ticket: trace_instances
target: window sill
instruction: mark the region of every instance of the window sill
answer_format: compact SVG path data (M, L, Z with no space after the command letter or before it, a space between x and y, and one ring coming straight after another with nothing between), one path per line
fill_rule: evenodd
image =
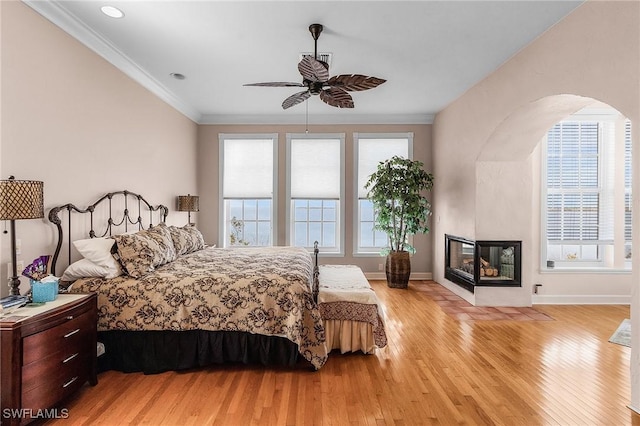
M380 252L357 252L352 254L352 257L365 257L372 258L387 257L382 255L381 256Z
M553 268L541 268L538 273L545 274L550 274L554 273L563 274L583 274L581 273L590 274L630 274L633 270L630 268L624 268L622 269L618 268L596 267L557 267Z
M342 252L334 252L336 251L328 252L323 252L322 248L320 246L318 256L321 257L343 257L346 255ZM311 248L310 253L313 254L313 249L312 250Z

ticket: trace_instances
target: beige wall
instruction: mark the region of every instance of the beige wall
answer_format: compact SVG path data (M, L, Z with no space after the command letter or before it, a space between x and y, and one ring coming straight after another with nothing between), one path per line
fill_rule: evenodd
M17 179L43 180L45 185L45 216L50 207L71 202L83 208L107 192L125 189L141 194L152 204L165 204L173 211L176 195L196 192L196 149L197 125L179 113L57 27L20 2L3 0L0 4L1 16L1 162L2 179L14 174ZM54 252L53 227L44 219L16 221L17 236L22 242L22 254L18 257L27 264L37 256ZM10 238L8 234L0 234L2 244L0 276L0 294L7 295L7 264L10 260ZM168 223L187 223L186 213L171 213ZM29 286L23 278L22 291Z
M475 295L490 303L505 300L531 303L532 285L538 283L543 284L542 294L548 296L592 295L615 301L631 293L631 274L600 275L589 280L591 285L575 285L579 281L584 284L584 276L561 274L538 274L540 226L539 215L533 206L539 206L539 191L534 189L534 182L539 180L539 161L532 154L545 132L554 122L583 107L586 99L596 99L609 104L633 120L634 129L638 128L639 100L639 85L638 80L640 59L638 2L600 2L588 1L497 70L437 115L434 124L434 171L441 181L434 189L435 221L434 238L438 241L445 232L473 239L522 239L525 257L524 284L523 289L511 289L507 295L483 294L488 288ZM443 246L435 245L434 278L448 285L444 277ZM505 193L499 198L496 191L485 192L491 182ZM637 142L638 132L633 133Z
M248 134L246 133L278 133L279 137L278 151L279 183L278 193L281 194L278 206L278 245L285 245L285 203L286 133L304 133L304 127L293 125L204 125L199 127L198 148L198 187L201 203L198 223L208 243L218 243L218 220L219 206L218 202L219 182L218 170L219 152L219 133ZM431 125L317 125L309 128L309 133L345 133L345 189L346 193L345 220L345 257L337 258L323 258L320 263L357 264L366 272L378 273L379 264L384 263L383 258L379 256L361 257L353 257L354 232L353 228L354 200L354 154L353 133L375 133L414 132L413 146L414 158L423 162L427 171L433 169L431 143ZM432 241L431 234L414 236L414 241L417 252L412 259L412 273L418 273L422 276L432 272ZM435 175L435 186L439 178Z
M526 265L523 269L523 288L507 292L482 292L472 297L479 304L531 301L532 285L538 282L543 284L543 295L564 297L566 302L603 298L611 300L631 294L633 328L632 361L632 406L637 407L640 400L640 359L638 350L640 331L638 279L640 267L638 251L633 252L633 274L541 274L539 251L540 225L539 212L539 155L536 150L540 140L550 125L584 106L580 97L595 99L610 105L632 120L634 153L640 151L640 52L640 2L588 1L437 115L433 127L434 174L439 178L433 194L435 223L434 240L441 241L445 232L471 238L493 239L493 235L513 239L522 239ZM444 254L442 245L435 244L434 278L452 289L456 286L444 279ZM488 195L497 195L496 187L504 187L504 196L489 204L481 192L490 184L495 186ZM640 163L634 157L634 187L640 186ZM640 215L634 215L634 240L639 241ZM532 125L522 126L523 110ZM637 196L632 207L637 212L640 207ZM562 95L578 95L569 99Z

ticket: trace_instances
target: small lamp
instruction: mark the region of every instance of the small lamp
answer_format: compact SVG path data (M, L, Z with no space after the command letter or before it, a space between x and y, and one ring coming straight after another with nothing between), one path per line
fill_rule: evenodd
M177 210L182 212L187 211L188 213L188 225L194 225L191 223L190 216L191 212L199 212L199 196L192 195L188 194L187 196L178 196L177 203Z
M43 193L43 181L15 180L14 176L10 176L8 180L0 180L0 220L9 220L11 233L12 276L10 280L11 295L19 295L20 280L17 273L16 243L15 226L15 220L44 218Z

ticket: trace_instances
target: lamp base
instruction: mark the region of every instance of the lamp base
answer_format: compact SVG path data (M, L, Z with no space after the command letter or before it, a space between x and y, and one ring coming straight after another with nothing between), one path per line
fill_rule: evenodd
M20 281L19 277L15 276L10 279L9 283L10 291L10 295L20 295L20 288L19 290L20 285Z

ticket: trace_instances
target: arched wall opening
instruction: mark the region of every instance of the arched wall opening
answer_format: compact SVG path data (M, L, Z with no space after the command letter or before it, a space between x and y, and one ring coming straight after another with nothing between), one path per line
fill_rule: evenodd
M539 271L540 257L541 210L540 199L541 164L540 142L552 126L579 110L601 102L592 98L567 94L559 94L545 97L522 106L507 116L495 129L483 145L475 163L476 183L475 193L476 199L475 230L476 240L522 240L522 287L480 287L475 290L474 304L478 306L529 306L536 302L563 303L630 303L632 286L631 274L570 274L550 274ZM536 284L541 292L537 295L533 294Z

